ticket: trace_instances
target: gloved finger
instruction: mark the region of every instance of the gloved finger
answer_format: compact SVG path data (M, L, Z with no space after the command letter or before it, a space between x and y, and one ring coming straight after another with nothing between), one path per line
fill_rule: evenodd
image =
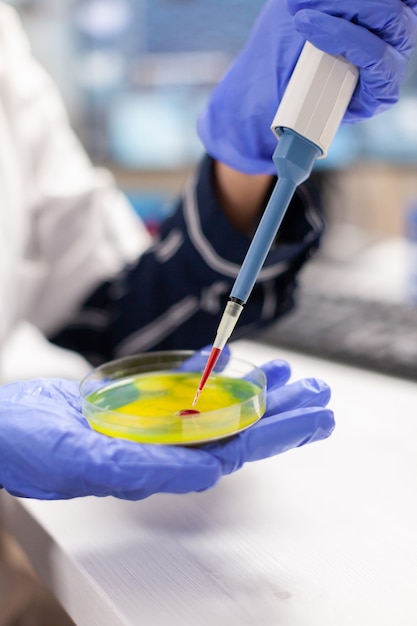
M24 396L40 396L68 401L68 400L75 401L79 396L79 385L78 381L55 378L39 378L22 382L10 383L2 387L2 397L11 400L19 401Z
M144 445L133 442L109 438L91 432L91 454L88 461L88 473L74 467L74 474L69 478L72 485L79 482L85 494L92 493L98 496L111 495L120 498L132 500L142 499L154 493L185 493L204 490L215 485L221 475L219 465L201 450L174 446Z
M43 394L48 388L51 395L51 397L64 401L77 411L81 412L81 402L79 382L71 380L61 379L43 379Z
M276 388L284 385L289 379L291 375L291 370L290 365L285 361L280 359L276 359L265 363L261 365L261 368L265 374L267 378L267 393Z
M334 54L342 54L348 58L348 53L356 55L354 59L349 58L350 61L359 67L365 67L368 63L377 60L376 53L382 52L384 43L393 46L399 52L408 58L414 49L416 40L416 32L417 16L409 7L405 8L393 18L390 29L384 28L380 33L376 27L373 31L364 25L317 11L308 9L300 11L294 16L294 24L297 30L303 33L311 42L327 52Z
M4 479L4 486L12 495L43 499L67 499L92 495L100 497L109 496L132 500L143 499L157 492L182 493L205 490L216 484L220 476L219 463L201 451L179 447L143 445L127 440L110 438L85 427L84 431L69 426L66 431L60 432L53 449L48 451L48 444L34 448L33 435L20 437L20 450L15 452L13 458L5 459L9 469ZM50 435L46 433L47 440Z
M282 387L274 389L267 394L267 404L265 413L263 419L275 414L304 407L325 407L329 402L331 395L331 391L328 385L323 381L313 378L306 378L286 385Z
M402 51L404 46L408 46L408 40L413 37L415 26L415 17L411 9L401 0L373 0L339 3L336 11L334 0L288 0L287 5L290 12L293 16L297 16L297 21L307 21L309 16L320 15L320 20L329 16L343 19L346 23L350 23L355 27L360 26L377 35L387 43ZM417 4L415 0L412 1Z
M255 425L229 440L205 447L221 464L223 474L228 474L237 470L245 463L259 460L283 453L293 448L327 438L332 432L335 425L333 411L319 407L308 407L275 415L269 419L261 419Z
M56 378L39 378L20 382L10 383L1 387L1 394L2 404L8 401L17 404L25 403L32 398L35 405L38 397L40 405L44 402L45 398L55 400L60 404L68 405L75 409L76 412L82 420L87 421L79 414L81 410L81 401L78 382L73 380L60 379Z
M295 18L295 28L302 30L307 39L317 47L329 53L336 55L342 54L345 58L360 69L360 79L349 106L344 121L357 120L359 110L362 118L369 117L385 110L398 101L400 88L406 72L408 59L400 52L366 29L341 19L305 10L303 19L297 14ZM410 48L407 54L411 54L411 45L407 44ZM308 20L304 18L308 12ZM345 45L349 40L349 48ZM415 45L415 38L411 44Z

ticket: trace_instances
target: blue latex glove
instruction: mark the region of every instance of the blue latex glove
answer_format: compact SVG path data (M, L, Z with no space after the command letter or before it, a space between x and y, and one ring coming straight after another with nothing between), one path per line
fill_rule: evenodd
M41 499L65 499L88 495L105 496L109 495L130 500L138 500L159 492L182 493L204 490L215 485L222 475L232 472L245 462L261 459L328 436L334 428L333 413L325 408L330 396L328 385L315 380L306 380L286 385L290 372L287 363L279 361L263 366L268 378L267 411L265 417L252 427L226 442L215 443L198 448L144 445L129 441L107 437L92 430L82 415L78 386L76 382L54 379L44 379L8 384L0 388L0 484L13 495Z
M360 68L360 79L344 119L345 122L358 122L387 109L398 100L400 86L404 79L408 62L416 43L417 19L416 12L417 0L318 0L269 0L256 21L246 45L228 72L213 92L206 109L200 117L198 124L199 133L208 154L238 170L248 173L277 173L271 159L277 140L269 129L302 48L307 39L320 49L336 55L340 54Z

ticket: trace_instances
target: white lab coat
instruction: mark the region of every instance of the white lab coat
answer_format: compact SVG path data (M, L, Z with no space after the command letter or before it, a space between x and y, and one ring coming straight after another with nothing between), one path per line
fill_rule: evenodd
M55 87L45 72L31 56L29 45L14 9L0 3L0 351L18 323L26 321L47 334L58 329L96 285L114 274L149 246L150 238L145 228L133 212L107 172L93 168L79 142L70 128L65 110Z

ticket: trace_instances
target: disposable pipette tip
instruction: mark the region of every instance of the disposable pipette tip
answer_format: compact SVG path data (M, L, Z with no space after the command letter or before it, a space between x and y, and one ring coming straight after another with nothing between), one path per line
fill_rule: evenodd
M221 353L221 348L212 347L211 351L206 364L201 378L199 384L198 388L191 406L195 406L206 383Z
M196 404L200 396L202 390L199 386L196 392L195 396L192 403L192 406L193 408Z

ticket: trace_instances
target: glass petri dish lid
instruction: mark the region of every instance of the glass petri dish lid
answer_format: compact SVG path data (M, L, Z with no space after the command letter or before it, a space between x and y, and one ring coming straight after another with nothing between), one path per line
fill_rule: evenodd
M251 363L226 354L221 355L195 407L191 406L210 351L168 351L144 353L108 362L95 369L82 380L80 387L83 414L93 429L108 436L122 438L144 443L171 445L196 445L232 436L251 426L262 417L266 406L266 377L263 371Z

